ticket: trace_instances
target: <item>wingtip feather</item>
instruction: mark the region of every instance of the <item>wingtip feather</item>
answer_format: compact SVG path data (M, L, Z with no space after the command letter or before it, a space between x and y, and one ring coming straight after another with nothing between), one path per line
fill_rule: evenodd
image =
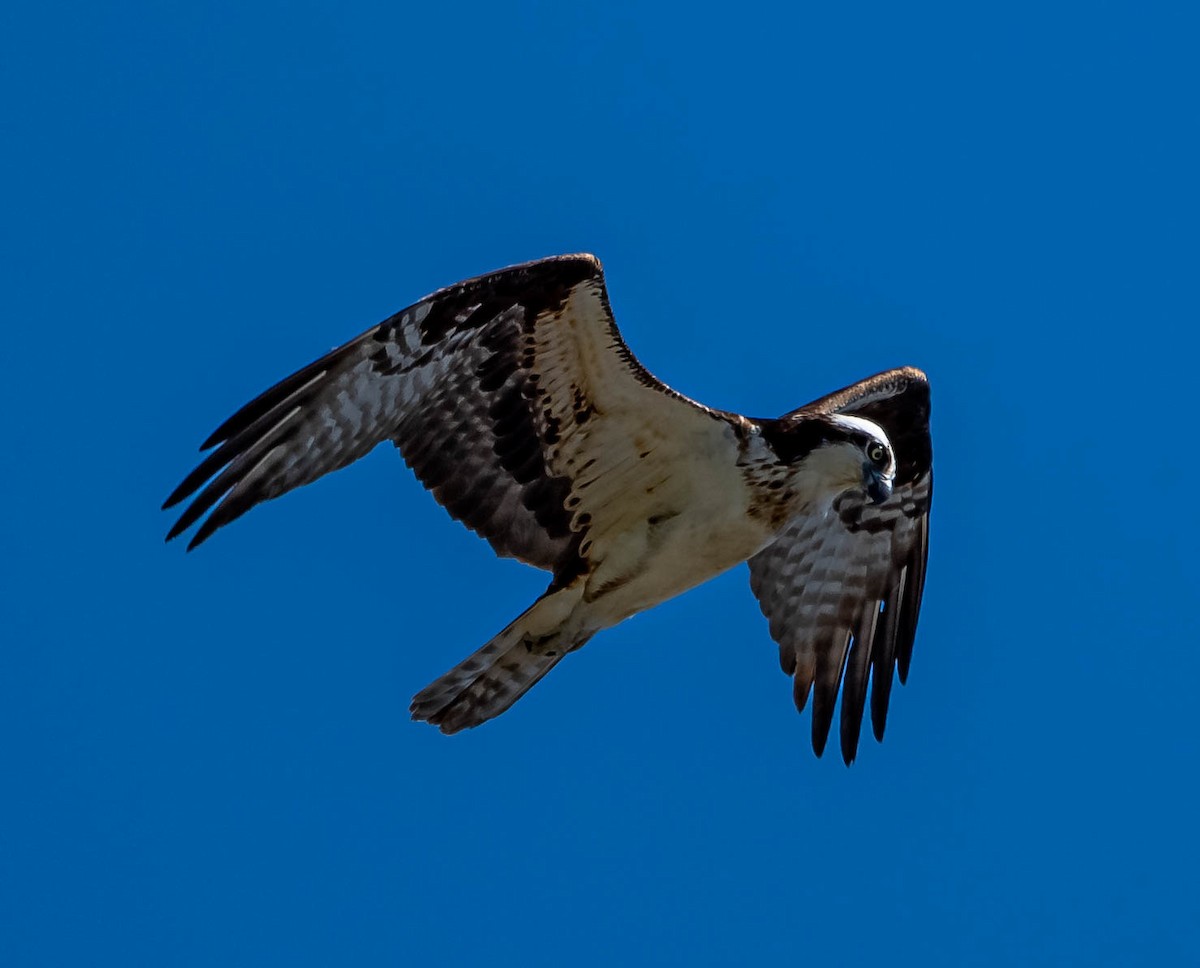
M228 419L202 443L198 449L201 454L224 442L228 437L227 426L233 422L233 417Z
M170 493L161 506L161 510L168 510L176 506L186 497L189 492L185 488L186 480L182 482Z

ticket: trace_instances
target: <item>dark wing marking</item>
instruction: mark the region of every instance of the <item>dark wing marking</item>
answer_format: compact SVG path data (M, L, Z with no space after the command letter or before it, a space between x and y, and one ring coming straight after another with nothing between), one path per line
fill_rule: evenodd
M175 537L212 509L188 546L193 547L252 507L359 459L383 440L393 440L416 475L452 515L488 540L497 552L551 570L564 581L578 567L588 519L568 504L576 460L601 466L625 456L594 453L580 443L592 433L591 419L600 412L636 412L650 422L664 405L674 412L710 413L663 386L645 371L622 342L613 320L599 262L590 255L555 257L505 269L440 290L392 317L271 388L233 415L205 442L204 448L220 445L170 494L165 507L195 496L167 537Z
M930 406L929 384L919 369L903 368L882 373L825 397L780 419L785 420L836 411L872 419L886 431L896 453L897 467L893 498L878 507L870 504L861 490L847 491L834 500L832 513L807 515L793 520L773 543L750 560L751 585L780 648L781 668L794 679L794 699L801 711L813 693L812 747L819 757L823 751L832 722L839 684L842 688L841 743L843 757L848 765L856 755L869 678L871 682L871 718L876 739L883 738L894 666L903 684L907 677L923 588L928 546L928 518L932 492L932 452L928 426Z
M393 441L424 484L454 517L487 539L498 553L553 570L573 541L563 504L568 483L547 473L527 403L531 374L521 358L523 328L534 318L561 305L570 289L586 279L602 278L599 262L589 256L566 256L511 267L440 290L396 314L269 389L233 415L204 442L203 450L220 444L169 496L165 508L196 495L167 537L175 537L215 506L188 546L193 547L254 506L354 462L386 439Z

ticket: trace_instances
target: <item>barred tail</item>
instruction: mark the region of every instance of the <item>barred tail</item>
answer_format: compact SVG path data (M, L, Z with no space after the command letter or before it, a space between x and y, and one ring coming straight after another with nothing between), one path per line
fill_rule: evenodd
M414 696L410 709L413 720L427 721L447 734L474 727L505 712L557 664L566 653L582 645L591 633L565 641L561 627L546 628L546 620L558 618L557 627L565 616L555 600L562 592L543 597L484 646Z

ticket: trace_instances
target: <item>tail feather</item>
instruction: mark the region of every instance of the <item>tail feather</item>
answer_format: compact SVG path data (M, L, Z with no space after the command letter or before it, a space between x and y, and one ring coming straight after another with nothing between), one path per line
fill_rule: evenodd
M410 711L414 720L430 722L447 735L474 727L505 712L557 664L565 653L581 646L591 635L573 636L567 642L562 634L559 604L552 595L543 598L481 648L418 693L412 700ZM546 619L553 623L548 631Z
M531 653L522 641L502 651L491 643L429 685L414 697L410 709L413 719L427 721L447 734L474 727L503 713L555 666L562 656L545 656Z

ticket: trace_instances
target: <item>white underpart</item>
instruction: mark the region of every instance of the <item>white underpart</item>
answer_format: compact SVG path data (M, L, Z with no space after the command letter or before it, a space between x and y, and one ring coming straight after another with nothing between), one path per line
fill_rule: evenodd
M740 563L769 543L774 533L762 522L747 514L752 496L737 465L737 444L730 426L712 420L710 433L685 441L664 441L658 446L674 470L645 500L630 500L631 489L620 499L629 504L618 528L594 535L599 557L585 589L583 606L597 627L609 625L681 593Z

